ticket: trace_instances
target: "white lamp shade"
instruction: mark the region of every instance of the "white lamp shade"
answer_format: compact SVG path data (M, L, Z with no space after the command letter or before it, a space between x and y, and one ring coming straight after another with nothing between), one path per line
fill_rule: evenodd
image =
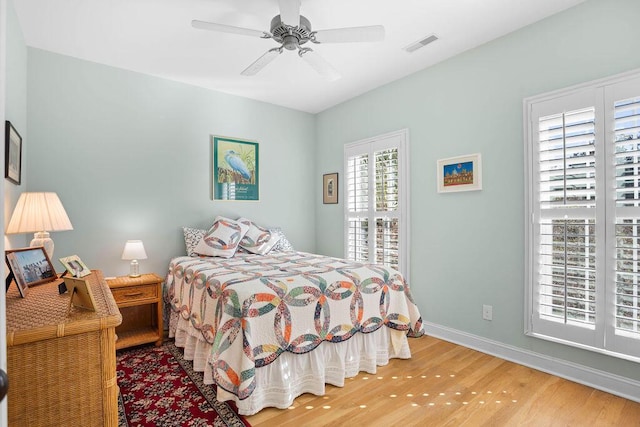
M122 255L122 260L132 260L147 259L147 257L142 240L128 240L125 245Z
M56 193L50 192L25 192L21 194L5 233L10 234L51 231L58 231L73 230L73 227L65 210Z

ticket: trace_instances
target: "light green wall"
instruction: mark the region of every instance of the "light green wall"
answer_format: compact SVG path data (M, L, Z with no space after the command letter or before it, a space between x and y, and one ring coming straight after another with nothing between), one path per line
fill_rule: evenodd
M593 0L357 98L315 116L34 49L28 48L28 191L58 191L76 229L53 234L57 257L78 254L90 267L103 269L107 275L126 274L127 263L119 259L125 239L142 238L150 259L141 262L142 270L163 274L170 256L183 252L181 225L207 227L215 215L248 216L267 225L281 225L298 249L343 256L343 190L338 205L321 204L321 174L342 171L343 144L407 127L410 131L411 189L411 282L413 293L426 321L639 380L638 364L525 337L523 316L524 246L522 98L639 67L636 42L640 39L640 3L635 0ZM256 139L261 145L261 201L256 203L210 201L210 134ZM442 195L436 192L435 167L437 159L477 152L483 153L483 191ZM481 304L494 305L494 321L481 321ZM427 47L414 55L429 55Z
M640 4L637 0L598 0L590 1L408 77L363 95L317 115L317 165L319 173L342 171L343 144L404 128L410 131L411 207L411 284L413 294L425 320L507 344L572 361L640 380L637 364L524 336L524 247L523 98L529 96L640 67L638 51ZM483 191L441 195L436 192L436 159L468 154L482 153ZM343 256L343 205L322 205L317 196L316 223L316 248L319 253ZM493 322L482 321L482 304L493 304ZM429 55L428 46L414 55Z
M28 143L27 128L27 49L12 1L7 2L6 58L5 119L11 122L22 138L23 148L23 154ZM19 196L26 188L27 176L25 168L28 162L24 155L23 155L21 185L16 185L4 178L4 216L5 226L7 225ZM8 235L5 240L6 248L15 248L27 246L28 242L25 235ZM4 122L2 122L2 133L4 141ZM2 165L4 169L4 160Z
M28 127L30 143L27 150L29 191L57 191L74 227L73 231L51 233L56 245L54 258L76 254L91 268L100 268L108 275L128 274L128 262L120 259L126 239L143 239L149 259L141 261L141 271L165 274L170 257L185 253L181 226L208 228L216 215L245 216L267 226L281 226L297 250L314 251L314 193L310 190L315 184L313 149L316 118L309 114L72 58L29 47L28 56ZM260 202L215 202L211 200L211 138L212 134L255 140L260 143Z

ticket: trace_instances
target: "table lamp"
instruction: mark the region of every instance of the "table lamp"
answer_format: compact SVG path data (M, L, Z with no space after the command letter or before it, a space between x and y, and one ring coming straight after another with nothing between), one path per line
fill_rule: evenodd
M122 255L122 260L131 260L129 277L140 277L138 259L148 259L144 247L142 240L128 240L125 245Z
M33 239L30 243L30 247L43 246L49 258L53 260L54 243L49 234L50 231L60 231L73 230L73 227L65 210L57 194L52 192L23 192L20 196L9 223L5 232L7 234L29 233L31 232L35 233Z

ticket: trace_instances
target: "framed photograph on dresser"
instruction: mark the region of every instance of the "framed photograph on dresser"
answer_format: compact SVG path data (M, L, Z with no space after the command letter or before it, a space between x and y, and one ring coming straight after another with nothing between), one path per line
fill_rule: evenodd
M70 305L92 311L96 311L96 304L91 288L86 279L74 277L64 277L64 281L68 291L71 293L70 301Z
M49 282L56 280L57 276L54 268L47 254L43 247L27 247L29 248L11 249L5 251L5 256L6 262L14 279L22 297L25 297L27 287Z
M68 273L75 277L80 278L91 274L91 270L87 267L77 255L74 255L66 257L60 258L59 260L63 265L66 269Z

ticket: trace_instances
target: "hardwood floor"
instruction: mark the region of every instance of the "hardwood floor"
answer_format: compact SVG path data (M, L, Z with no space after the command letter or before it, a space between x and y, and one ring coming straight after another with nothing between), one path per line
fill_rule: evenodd
M386 366L380 367L375 375L363 373L347 380L343 388L327 386L325 396L303 395L297 398L290 409L267 408L247 419L254 426L491 426L640 426L640 404L529 368L431 337L409 340L413 358L409 360L394 359Z

